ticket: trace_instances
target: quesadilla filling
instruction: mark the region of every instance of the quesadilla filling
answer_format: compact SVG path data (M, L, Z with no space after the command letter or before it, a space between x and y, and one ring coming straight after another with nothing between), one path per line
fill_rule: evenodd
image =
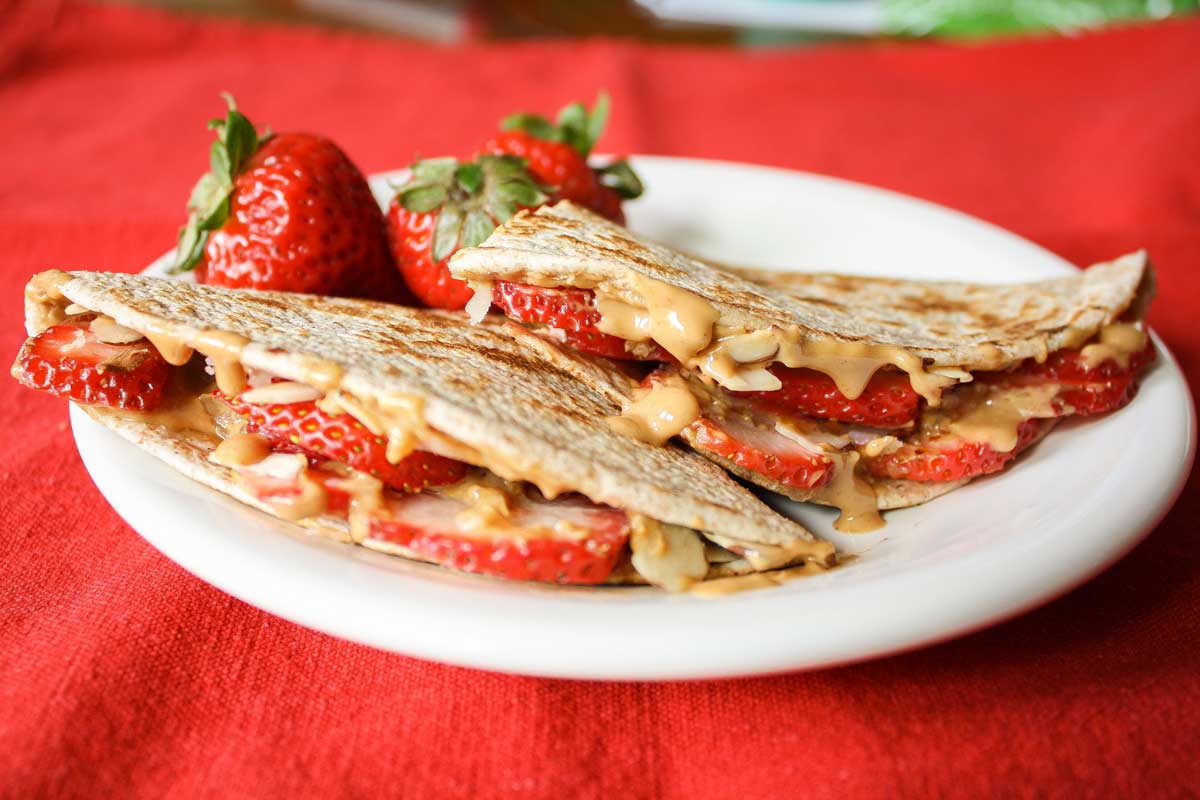
M1001 470L1064 416L1105 414L1131 401L1141 374L1156 355L1140 320L1118 322L1103 327L1091 341L990 372L928 367L920 358L897 347L805 338L797 331L740 331L723 329L704 301L685 291L642 277L639 293L648 300L644 309L579 288L549 288L501 281L479 286L504 313L580 351L625 360L655 362L624 414L609 421L616 430L659 444L676 435L739 475L792 496L838 507L843 512L836 526L845 531L865 531L880 527L878 487L902 480L925 484L954 484Z
M342 392L331 377L324 389L244 367L237 358L246 341L230 333L206 332L186 343L161 330L133 330L74 304L52 311L50 325L24 343L12 374L25 385L164 428L209 452L208 459L227 468L244 491L284 520L343 519L351 542L461 570L512 579L570 584L600 584L632 571L649 582L674 591L686 590L709 575L710 567L749 559L758 569L803 562L803 554L770 547L747 548L732 540L727 548L701 538L697 532L596 503L536 478L538 484L508 479L468 462L483 463L488 459L424 424L420 398L404 397L368 402Z

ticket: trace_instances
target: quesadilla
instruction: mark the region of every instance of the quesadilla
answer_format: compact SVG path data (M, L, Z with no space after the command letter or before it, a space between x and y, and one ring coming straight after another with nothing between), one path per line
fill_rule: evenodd
M610 364L582 360L501 317L474 326L460 313L420 310L367 301L219 288L126 274L50 271L35 276L25 289L27 340L12 370L25 385L71 398L96 420L192 478L258 509L342 541L456 569L515 579L579 584L652 583L676 591L708 579L807 565L831 566L834 547L774 512L717 467L683 448L653 446L610 430L605 418L619 413L633 386L630 378Z
M1142 320L1153 291L1153 273L1141 251L1066 277L1010 286L723 269L657 244L567 202L517 215L477 247L462 250L451 259L449 270L476 290L468 309L477 320L492 306L539 333L588 354L648 363L652 370L614 428L652 442L681 435L692 447L744 478L793 498L838 506L843 530L867 530L882 524L877 510L918 504L1004 467L1065 416L1104 413L1130 402L1142 371L1155 357ZM672 400L665 412L658 398Z

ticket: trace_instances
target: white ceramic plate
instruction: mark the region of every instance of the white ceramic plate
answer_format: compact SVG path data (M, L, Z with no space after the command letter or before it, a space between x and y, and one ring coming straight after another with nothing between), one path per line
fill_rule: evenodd
M1176 364L1158 341L1160 356L1131 406L1106 418L1062 425L1009 470L917 508L887 514L888 526L874 534L846 536L831 530L832 512L780 500L779 508L859 557L842 568L777 588L708 600L637 588L581 589L516 584L455 574L312 537L182 478L73 409L72 420L80 454L100 490L131 526L167 556L202 579L260 608L323 632L409 655L489 669L550 676L615 679L704 678L812 668L888 654L962 634L1025 611L1074 587L1124 554L1152 528L1180 492L1193 455L1194 421L1189 391ZM1025 240L964 215L904 196L820 176L728 163L643 156L635 161L650 191L629 208L630 227L693 252L739 264L1001 282L1067 274L1072 266ZM389 175L372 181L383 196Z

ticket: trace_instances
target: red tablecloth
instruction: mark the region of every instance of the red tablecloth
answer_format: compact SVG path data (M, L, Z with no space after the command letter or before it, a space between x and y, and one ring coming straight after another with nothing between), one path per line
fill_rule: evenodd
M78 462L62 403L3 380L0 397L7 421L0 459L0 796L402 796L411 798L1037 796L1167 796L1200 791L1200 504L1195 473L1178 506L1147 542L1095 581L1035 613L960 641L864 665L765 679L676 684L598 684L502 676L408 659L331 638L262 613L198 581L153 550L110 510ZM992 220L1083 264L1146 245L1160 268L1161 296L1151 319L1196 382L1200 375L1200 19L1086 36L974 46L872 45L751 53L594 41L443 49L366 36L200 21L120 8L70 6L58 25L0 76L0 352L10 357L21 342L19 289L31 272L52 266L136 270L171 245L190 185L207 163L205 123L226 87L264 124L330 133L368 171L403 165L415 154L467 153L498 117L515 108L547 109L607 86L617 107L605 148L759 162L838 175L911 193Z

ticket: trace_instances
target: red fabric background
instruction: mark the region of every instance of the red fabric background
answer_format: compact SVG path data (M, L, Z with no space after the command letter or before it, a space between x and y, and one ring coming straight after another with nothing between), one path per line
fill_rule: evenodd
M1200 557L1196 474L1175 510L1146 543L1100 578L1033 614L956 642L864 665L774 678L688 684L596 684L502 676L397 657L314 633L246 606L193 578L149 547L112 512L87 478L73 447L64 404L2 380L0 400L8 418L0 458L0 793L12 796L222 796L589 797L1178 796L1200 791ZM1083 264L1147 245L1160 268L1162 295L1151 319L1196 383L1200 376L1200 20L1063 39L976 46L876 45L755 53L588 42L438 49L381 38L191 20L147 12L70 5L56 28L0 75L0 352L11 358L21 341L19 289L30 273L50 266L137 270L171 244L190 185L206 164L207 119L228 87L261 123L331 134L368 171L403 165L415 154L466 153L509 109L548 109L608 86L617 106L605 149L736 159L829 173L909 192L992 220Z

